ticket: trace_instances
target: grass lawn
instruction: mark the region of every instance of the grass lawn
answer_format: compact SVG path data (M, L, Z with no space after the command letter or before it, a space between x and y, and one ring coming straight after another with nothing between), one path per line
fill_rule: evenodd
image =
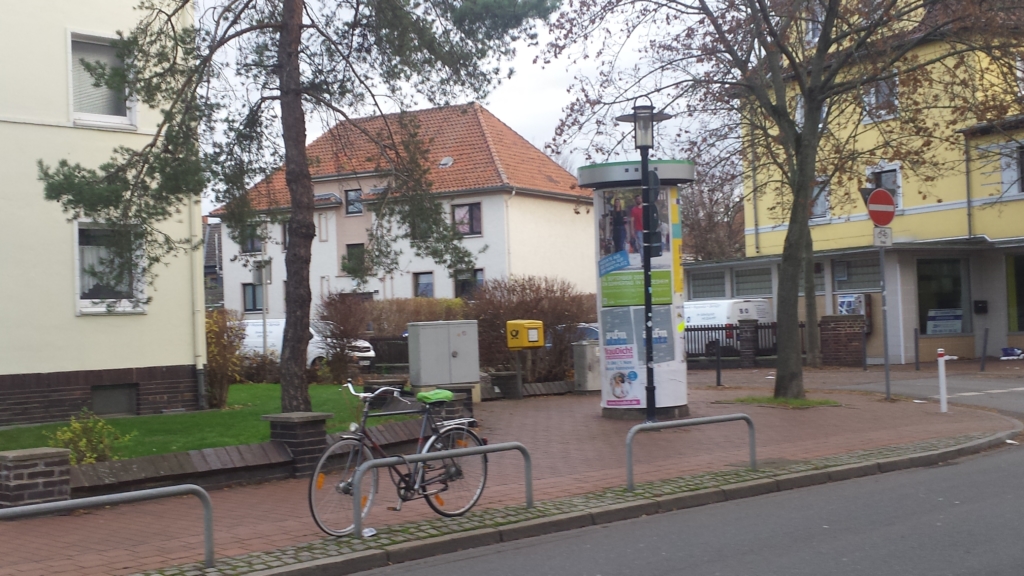
M761 405L768 405L793 408L806 408L820 406L839 406L841 403L828 399L809 399L805 398L799 399L779 398L775 398L771 396L747 396L730 400L731 403L737 403Z
M229 389L228 409L197 412L106 419L108 423L122 434L136 433L134 437L116 447L119 458L126 458L215 447L262 442L269 440L269 423L259 419L264 414L280 413L280 386L276 384L236 384ZM361 402L346 391L339 391L338 385L314 385L309 388L313 411L329 412L335 415L327 424L329 432L346 429L351 421L358 419L362 406ZM67 424L67 422L19 427L0 430L0 451L47 446L49 440L46 435ZM371 419L371 426L386 419Z

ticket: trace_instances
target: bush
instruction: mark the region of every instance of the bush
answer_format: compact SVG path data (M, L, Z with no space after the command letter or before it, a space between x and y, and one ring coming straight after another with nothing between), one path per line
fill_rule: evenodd
M207 405L212 408L225 408L229 386L240 380L242 361L239 352L245 336L244 326L239 323L241 316L232 311L222 309L207 311L206 322L207 362L205 369L207 392Z
M68 426L59 428L52 434L46 434L50 439L49 443L51 447L65 448L70 450L70 464L75 465L109 461L117 459L114 449L116 443L128 441L135 434L122 435L105 421L84 407L78 417L72 417Z
M544 324L545 336L551 347L535 349L529 353L529 359L524 376L529 382L558 381L567 379L573 367L572 349L571 344L576 335L576 324L596 321L596 301L594 295L580 293L573 284L563 279L529 276L514 276L508 279L488 281L474 293L475 301L467 305L466 319L477 319L478 327L481 365L494 369L509 368L514 365L512 354L506 347L505 321L518 319L541 320Z
M368 323L372 325L374 337L401 337L406 330L406 325L411 322L421 322L455 320L465 319L467 304L463 299L406 298L367 302L369 313Z
M372 302L361 295L349 293L333 293L322 299L317 308L317 318L321 321L314 324L314 328L324 340L324 347L327 354L326 367L318 372L314 381L323 382L343 382L348 375L349 357L346 351L347 344L353 340L362 338L370 320L370 306Z
M276 353L272 351L267 354L263 354L259 352L247 352L241 355L241 380L245 382L254 383L280 383L280 366L279 359Z

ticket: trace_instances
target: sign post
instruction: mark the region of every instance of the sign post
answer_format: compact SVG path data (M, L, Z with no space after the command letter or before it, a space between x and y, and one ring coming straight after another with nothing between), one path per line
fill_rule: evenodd
M876 227L874 231L874 245L879 247L880 281L882 304L882 325L884 356L886 400L891 400L889 349L887 323L887 310L885 272L885 246L892 246L892 230L887 227L895 217L895 202L892 194L887 190L879 188L870 193L867 199L867 206L869 215Z

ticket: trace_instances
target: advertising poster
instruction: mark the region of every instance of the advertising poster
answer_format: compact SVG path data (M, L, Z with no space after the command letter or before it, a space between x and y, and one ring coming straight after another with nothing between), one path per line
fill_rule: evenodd
M646 367L643 264L642 259L642 214L639 188L595 190L595 214L598 229L599 315L602 350L602 406L609 408L644 408L646 404ZM660 189L657 199L658 223L655 229L660 240L660 253L652 257L653 346L657 406L686 405L686 367L682 344L683 310L682 233L679 220L677 188L665 186Z
M927 311L926 326L926 334L930 335L937 334L958 334L962 332L963 309L930 309Z

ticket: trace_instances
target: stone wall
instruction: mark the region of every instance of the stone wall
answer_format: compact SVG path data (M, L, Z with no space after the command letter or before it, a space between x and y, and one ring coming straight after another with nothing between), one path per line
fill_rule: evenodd
M69 450L56 448L35 448L0 452L0 508L67 500L70 494L70 473Z
M196 410L198 406L196 371L193 365L116 369L26 374L0 375L0 426L65 420L86 408L91 408L93 387L106 385L133 384L137 386L135 415L155 414L170 410Z
M830 366L848 366L853 367L862 366L864 361L864 335L865 319L863 315L827 315L821 317L819 321L822 358L823 364Z

